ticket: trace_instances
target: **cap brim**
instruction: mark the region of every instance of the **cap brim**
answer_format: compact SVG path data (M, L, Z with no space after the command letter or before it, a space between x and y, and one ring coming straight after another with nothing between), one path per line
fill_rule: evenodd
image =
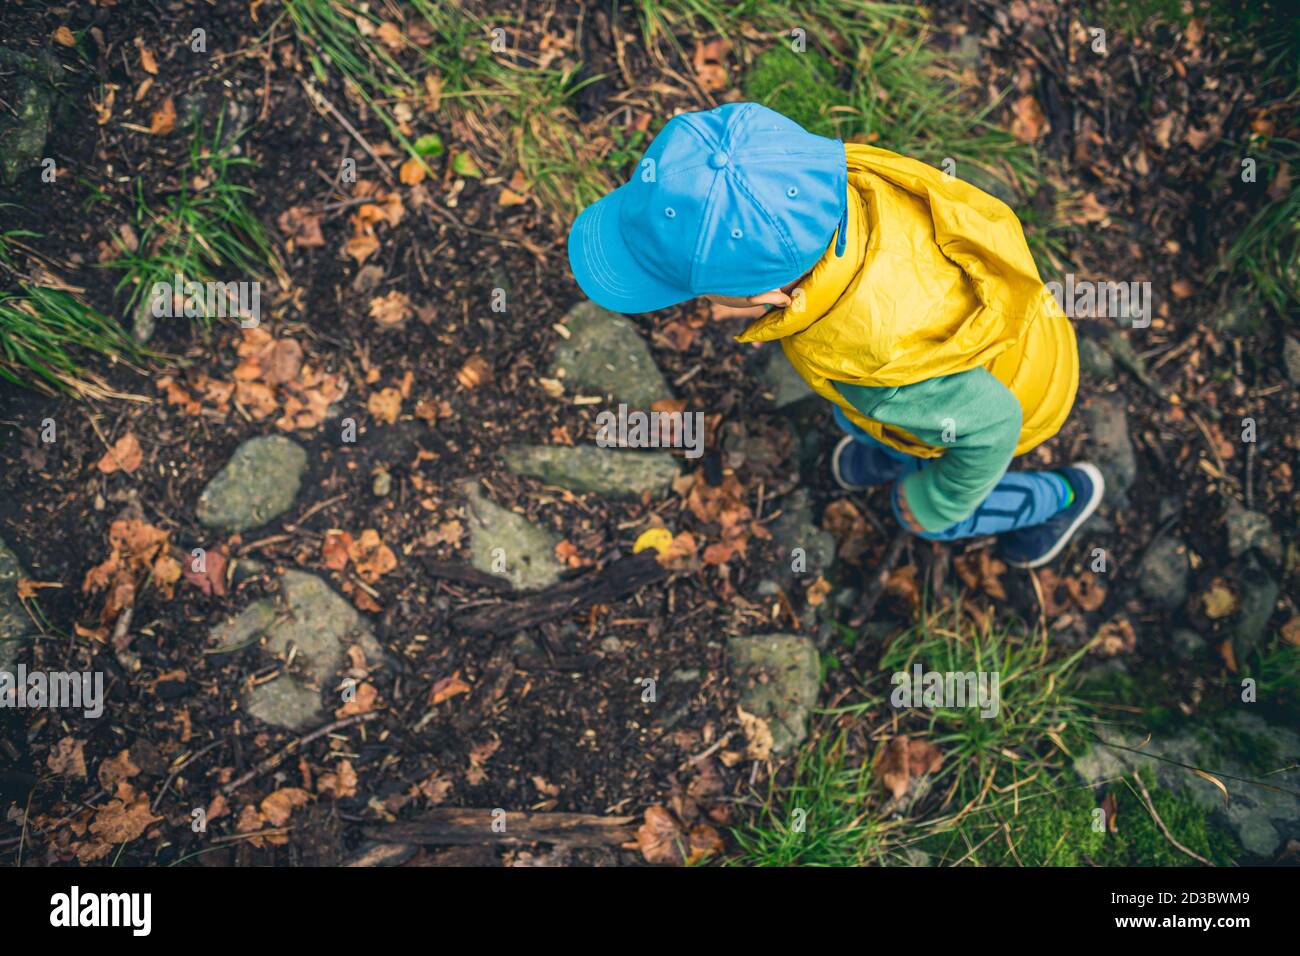
M657 310L689 300L695 293L675 287L648 273L634 258L620 231L621 204L628 193L626 184L584 209L572 225L568 239L568 252L571 269L579 285L589 298L604 308L621 313L639 313Z

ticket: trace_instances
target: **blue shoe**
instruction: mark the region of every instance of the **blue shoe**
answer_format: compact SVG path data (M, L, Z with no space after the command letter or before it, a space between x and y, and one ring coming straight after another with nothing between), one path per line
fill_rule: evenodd
M1074 500L1071 505L1042 524L1016 530L998 536L998 555L1009 565L1020 568L1036 568L1046 564L1056 557L1083 523L1095 512L1103 497L1105 486L1104 478L1098 469L1090 463L1083 462L1062 468L1057 471L1070 485L1074 493Z
M872 447L856 440L850 435L845 435L834 449L831 460L831 468L834 479L844 490L855 491L874 485L889 483L916 469L921 464L914 459L901 460L890 456L878 447Z

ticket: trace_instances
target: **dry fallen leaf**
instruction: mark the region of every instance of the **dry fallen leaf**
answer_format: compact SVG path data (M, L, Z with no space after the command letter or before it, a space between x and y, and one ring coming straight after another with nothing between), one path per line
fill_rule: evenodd
M158 136L165 136L171 134L174 130L177 117L175 106L172 97L167 97L160 108L151 114L150 127L151 134Z
M132 473L141 465L143 458L142 449L134 433L128 431L107 451L97 464L98 469L104 474L111 474L120 470L128 474Z
M369 306L369 314L382 326L394 326L404 321L411 316L412 312L409 297L401 291L393 290L385 295L371 299Z
M402 402L400 391L393 387L387 387L370 395L367 404L368 411L379 421L388 424L395 424L400 414Z
M86 779L87 773L84 752L86 742L66 735L56 745L47 758L47 765L52 772L56 774Z
M748 712L738 706L737 711L743 734L747 740L746 756L755 760L767 760L770 756L774 741L769 723L762 718Z
M430 692L430 705L435 706L457 695L471 692L471 686L461 679L460 672L456 671L449 677L442 678L435 682Z
M295 808L304 805L310 801L311 795L303 789L294 787L285 787L273 792L263 799L259 806L262 815L275 827L281 827L287 824Z
M931 742L899 736L892 738L886 746L884 754L875 769L875 775L881 780L895 799L901 799L908 791L912 780L937 770L943 761L942 752Z
M359 539L348 543L348 554L359 577L368 584L373 584L382 576L395 568L397 563L394 552L382 542L376 529L365 529Z
M412 186L424 181L426 174L424 164L418 159L412 157L403 162L399 169L399 181L405 185Z
M481 355L476 354L471 356L457 373L457 379L461 386L467 389L473 389L492 380L492 368Z
M61 25L54 31L53 38L55 42L63 46L71 48L75 46L77 41L73 32L65 25Z
M1047 128L1047 120L1036 98L1031 95L1025 95L1018 98L1013 105L1012 109L1014 117L1011 126L1011 133L1024 144L1033 143L1043 135Z
M686 857L684 850L686 842L685 835L677 821L665 807L654 804L645 811L644 822L636 832L636 843L646 861L653 864L680 864Z

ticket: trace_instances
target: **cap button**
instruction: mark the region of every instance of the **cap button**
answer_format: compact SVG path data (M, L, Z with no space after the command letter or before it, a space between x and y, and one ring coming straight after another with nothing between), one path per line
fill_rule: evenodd
M722 151L717 151L710 156L708 162L710 167L714 169L720 169L726 166L729 162L729 157L727 153Z

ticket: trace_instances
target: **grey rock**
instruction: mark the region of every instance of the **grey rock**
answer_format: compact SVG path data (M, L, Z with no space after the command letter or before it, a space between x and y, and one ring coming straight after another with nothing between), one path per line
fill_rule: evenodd
M23 172L40 164L44 157L45 146L51 127L55 95L53 79L59 69L47 53L34 57L0 46L0 72L10 76L10 97L0 115L0 181L11 186Z
M1230 830L1251 857L1270 859L1288 839L1300 838L1300 797L1255 786L1232 777L1261 779L1261 770L1249 766L1243 756L1223 750L1248 737L1266 746L1271 754L1270 763L1278 768L1295 765L1300 759L1300 737L1290 729L1268 723L1254 714L1240 711L1217 719L1206 732L1182 734L1153 740L1144 746L1139 738L1117 739L1112 732L1106 736L1141 752L1136 754L1099 743L1074 762L1075 772L1092 785L1143 769L1155 772L1157 787L1186 793ZM1168 760L1199 768L1221 779L1228 791L1227 804L1217 786Z
M308 686L295 676L286 674L256 686L247 693L243 706L247 713L268 725L296 731L306 730L324 722L325 713L321 706L321 697L319 691Z
M1127 492L1132 486L1137 476L1137 459L1129 432L1126 410L1121 400L1110 397L1097 397L1082 410L1090 455L1106 479L1108 504L1112 507L1121 507L1127 500Z
M2 539L0 539L0 669L12 672L17 663L22 642L33 633L31 620L24 610L16 592L18 578L27 576L17 557Z
M1300 385L1300 340L1286 335L1283 342L1283 355L1285 368L1288 379L1294 384Z
M1234 645L1239 659L1257 647L1264 638L1279 595L1279 585L1264 566L1252 555L1247 555L1234 569L1228 577L1236 585L1240 606L1234 621Z
M250 691L245 700L245 710L272 725L297 729L313 721L324 721L325 711L321 704L320 689L330 686L337 671L344 665L349 644L359 643L369 664L381 664L385 656L370 627L353 606L316 575L292 569L282 573L279 601L264 599L253 602L239 614L214 628L209 639L215 648L228 651L250 647L265 638L268 651L287 660L292 652L294 670L304 672L306 683L293 674L285 674ZM309 692L313 699L312 713L307 716L304 701Z
M1143 558L1139 572L1139 589L1143 597L1158 607L1168 610L1178 607L1186 600L1191 569L1186 547L1182 541L1172 536L1165 536L1156 542Z
M1261 553L1277 564L1281 561L1281 539L1274 533L1269 517L1265 514L1247 509L1235 499L1229 499L1225 514L1225 522L1227 533L1227 544L1230 557L1237 558L1251 548L1258 548Z
M467 504L466 511L470 533L471 563L478 570L507 578L517 590L541 589L557 582L565 566L555 557L555 547L560 541L559 536L535 526L525 518L493 503L485 496L477 482L470 481L463 486ZM498 558L504 559L505 572L500 571Z
M645 492L658 493L668 490L681 469L670 453L606 448L590 445L572 446L516 445L507 449L503 457L507 468L514 473L532 476L546 483L577 492L592 492L613 496L638 496Z
M571 391L595 391L636 408L647 409L656 401L671 398L672 394L641 335L627 318L605 310L589 300L584 300L573 307L564 319L571 336L558 345L551 368L550 376L562 379Z
M806 489L801 487L787 496L783 503L782 512L768 527L773 537L764 548L771 560L772 570L765 580L774 581L788 592L797 578L810 582L829 572L835 556L836 541L833 535L817 526L813 519L811 500ZM802 549L803 572L796 572L793 567L797 556L795 549Z
M284 436L272 435L251 438L238 447L227 464L213 478L201 494L196 509L197 518L204 526L225 531L243 531L263 525L287 511L294 502L307 461L305 449Z
M793 367L778 344L767 344L762 347L763 355L756 366L764 394L771 394L773 403L778 410L794 410L820 401L819 397Z
M815 705L820 683L820 663L816 648L809 638L794 634L775 633L746 637L733 637L728 642L728 661L732 679L739 688L742 709L768 721L773 737L773 753L786 754L806 738L809 714Z
M1115 370L1115 364L1113 358L1105 346L1092 337L1080 335L1078 339L1078 350L1080 369L1084 375L1099 381L1109 381L1114 378Z

